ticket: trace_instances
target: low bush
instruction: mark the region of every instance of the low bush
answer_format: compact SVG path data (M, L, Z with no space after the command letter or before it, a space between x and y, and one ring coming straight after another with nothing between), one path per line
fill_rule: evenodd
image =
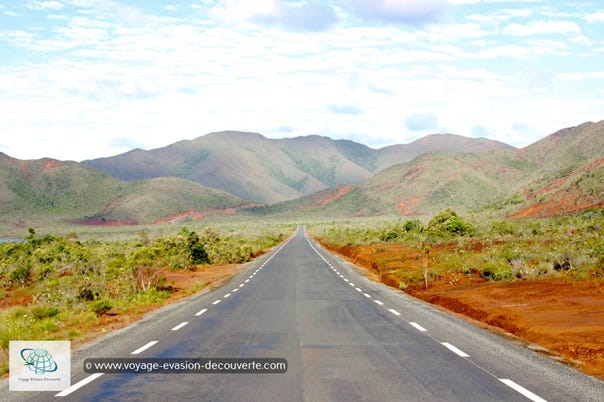
M39 320L45 318L53 317L59 314L60 310L57 308L53 306L34 306L31 310L32 315L35 319Z

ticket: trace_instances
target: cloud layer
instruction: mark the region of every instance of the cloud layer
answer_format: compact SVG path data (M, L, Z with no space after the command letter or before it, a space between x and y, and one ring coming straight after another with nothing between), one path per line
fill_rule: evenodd
M604 78L604 9L593 1L578 1L571 5L543 1L465 0L224 0L204 0L126 3L109 0L30 0L0 4L0 151L19 158L53 157L78 160L115 154L135 146L156 147L215 131L230 129L260 132L270 136L327 135L336 138L351 138L373 146L412 141L422 135L438 131L473 136L487 136L522 147L562 127L602 119Z

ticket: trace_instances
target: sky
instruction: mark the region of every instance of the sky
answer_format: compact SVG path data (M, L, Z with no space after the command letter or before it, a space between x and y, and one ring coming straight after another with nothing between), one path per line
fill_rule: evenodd
M599 0L293 0L138 0L8 0L0 2L0 151L18 159L52 158L77 161L119 154L134 148L153 149L216 131L231 130L258 132L272 139L316 134L338 139L350 139L375 148L392 144L408 143L431 133L448 133L499 140L522 148L562 128L604 119L604 4Z

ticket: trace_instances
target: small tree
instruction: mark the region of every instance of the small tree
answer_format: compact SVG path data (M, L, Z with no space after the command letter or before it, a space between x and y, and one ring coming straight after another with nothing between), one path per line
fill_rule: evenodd
M430 247L429 243L425 238L422 244L422 248L421 255L422 253L423 271L423 276L425 285L425 289L428 290L428 285L429 263L429 259Z
M144 247L133 253L127 260L127 264L131 267L134 280L134 286L136 291L147 291L153 288L157 288L163 285L166 280L165 274L159 265L158 267L160 250L157 248L152 248Z
M434 238L450 238L460 236L472 236L476 233L474 227L469 223L464 222L453 209L447 208L438 214L430 220L427 230L428 230L428 235Z

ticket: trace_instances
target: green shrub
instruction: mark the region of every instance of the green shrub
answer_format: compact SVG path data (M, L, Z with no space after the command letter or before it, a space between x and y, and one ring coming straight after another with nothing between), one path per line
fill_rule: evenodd
M513 271L512 267L507 264L493 261L494 262L488 262L484 265L481 276L485 279L495 281L507 281L511 280L513 275Z
M45 318L52 317L56 316L60 311L59 309L53 306L34 306L31 310L31 312L34 318L38 320Z
M461 236L473 236L475 233L475 228L469 223L464 222L462 218L458 216L456 212L449 208L444 210L431 219L427 228L428 236L434 238L451 238Z
M30 279L32 268L31 264L26 264L15 267L11 273L11 279L15 282L22 286L26 286L30 281Z
M101 315L113 308L112 304L111 303L108 299L100 299L98 300L92 301L89 305L91 310L97 314L97 315Z

